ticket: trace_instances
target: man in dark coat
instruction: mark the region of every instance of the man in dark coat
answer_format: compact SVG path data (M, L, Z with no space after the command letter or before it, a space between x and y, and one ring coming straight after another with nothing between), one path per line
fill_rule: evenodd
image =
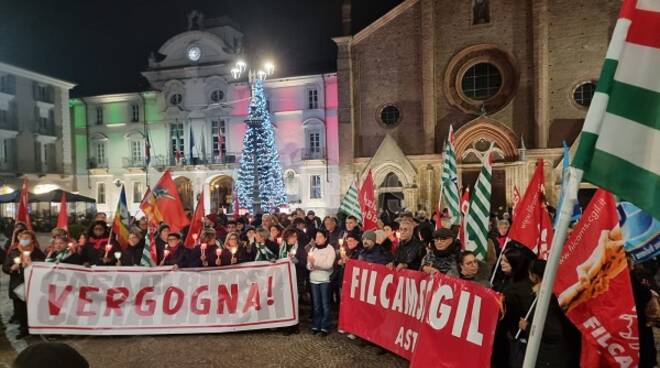
M422 242L418 238L414 236L415 225L414 221L407 219L403 219L399 228L400 232L400 242L395 252L393 262L388 263L388 268L395 268L398 270L405 268L413 270L419 270L421 265L422 259L426 253L426 248Z

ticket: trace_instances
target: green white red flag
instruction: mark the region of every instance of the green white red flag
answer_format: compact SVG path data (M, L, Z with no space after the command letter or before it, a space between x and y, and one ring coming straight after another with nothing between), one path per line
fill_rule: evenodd
M660 218L660 139L660 0L624 0L623 5L610 42L595 93L582 130L577 151L571 164L584 171L584 179L612 192L621 198L635 204L656 218Z

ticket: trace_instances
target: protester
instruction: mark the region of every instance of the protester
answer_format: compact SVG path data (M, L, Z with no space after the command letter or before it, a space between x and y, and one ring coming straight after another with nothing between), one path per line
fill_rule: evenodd
M45 367L52 368L88 368L89 364L83 356L70 346L62 343L49 342L30 345L21 351L12 364L12 368L41 368Z
M304 278L307 277L307 270L305 266L307 262L304 248L298 244L297 233L294 229L286 229L283 234L284 241L280 247L278 258L281 259L290 259L294 265L296 272L297 289L299 302L303 299L304 289ZM299 333L299 324L295 325L285 329L284 334L286 336Z
M342 235L341 229L337 225L337 218L330 216L326 216L323 221L323 228L328 232L329 240L329 244L333 245L336 250L338 247L338 242Z
M6 259L3 265L3 272L10 275L8 292L9 296L13 303L17 321L19 324L19 333L16 337L20 339L28 335L27 314L27 307L25 300L24 269L33 262L41 261L45 261L45 256L40 249L37 242L35 233L29 230L23 230L18 237L18 244L9 251Z
M498 220L497 223L497 229L495 233L488 237L488 242L489 248L493 247L496 253L496 258L500 254L505 245L508 235L510 224L508 220Z
M565 315L559 305L557 299L554 294L551 294L550 301L546 318L536 363L536 367L540 367L567 368L580 366L580 350L581 336L579 331ZM545 260L533 260L530 265L529 270L529 279L532 284L532 289L535 295L538 296L546 264ZM532 325L533 313L528 321L523 318L519 320L518 326L523 333L522 336L526 336L528 328Z
M96 221L89 230L86 244L82 247L81 252L83 263L87 265L113 265L116 261L113 254L114 252L120 250L117 246L113 244L108 245L110 234L106 223L102 221Z
M388 224L386 223L383 228L383 230L387 240L381 243L387 252L394 254L398 245L399 241L395 231L398 230L397 223Z
M206 227L202 232L197 244L192 249L188 249L188 255L186 265L186 267L210 267L219 266L218 257L222 263L222 257L223 250L216 238L217 233L213 227ZM227 265L232 260L230 256L227 260Z
M73 264L82 265L82 258L77 251L78 247L66 237L60 235L53 238L52 243L52 247L45 259L46 262Z
M475 253L471 251L464 251L459 254L458 262L460 278L466 280L475 282L490 289L491 285L489 279L489 268L487 264L482 261L478 260Z
M350 215L346 217L345 224L345 230L342 236L344 238L349 234L347 233L355 232L361 236L361 231L358 225L358 222L356 217L352 215Z
M454 277L458 277L457 254L458 250L455 245L455 237L451 230L445 228L441 228L433 233L433 246L430 250L424 257L421 263L421 271L432 274L438 272Z
M158 228L155 239L156 246L157 260L159 264L163 257L163 252L166 247L168 242L168 238L170 231L169 225L162 223Z
M518 321L525 316L534 299L531 282L528 275L529 264L534 257L528 249L511 242L505 251L501 261L500 267L504 277L499 283L494 286L495 290L504 294L505 312L503 319L499 321L496 331L493 353L493 362L496 367L509 367L512 359L516 359L517 355L509 353L515 350L510 349L514 343L513 339L518 329Z
M336 256L334 248L328 245L328 238L327 231L323 230L316 231L314 243L308 254L307 261L307 268L310 272L310 280L312 293L313 307L313 325L312 330L314 334L319 333L324 337L328 335L330 331L330 276Z
M278 224L274 224L268 229L270 233L269 238L271 241L275 242L278 247L278 250L281 244L283 237L282 235L284 230L282 226Z
M401 239L394 256L393 262L388 264L388 268L395 268L398 270L405 268L415 270L420 270L422 259L426 252L425 247L418 238L414 237L414 230L415 226L413 221L409 219L405 219L401 221L400 229Z
M117 265L128 266L140 266L142 257L145 244L144 243L144 235L140 229L134 229L129 233L128 240L128 245L121 253L121 258L117 261Z
M107 223L107 214L103 212L97 212L95 216L95 222L102 222Z
M320 218L316 216L315 212L313 210L309 210L305 218L306 226L309 230L314 231L321 228L322 223Z
M18 235L23 231L27 230L27 226L25 223L21 222L15 222L11 238L7 239L7 240L4 245L4 250L8 253L12 247L17 245L18 243Z
M378 242L380 237L384 238L385 234L382 230L378 230L374 232L367 231L363 236L363 249L357 259L363 261L371 263L386 265L392 261L392 254L386 250L382 243ZM371 235L373 232L374 236Z
M165 249L164 248L163 258L159 264L162 265L170 266L174 265L180 268L188 267L187 266L188 259L187 254L188 253L183 245L181 240L182 236L178 233L173 232L168 234L167 245Z
M255 261L276 261L278 253L279 250L277 244L273 241L269 239L270 233L265 227L261 227L256 230L255 238L256 242L256 254Z

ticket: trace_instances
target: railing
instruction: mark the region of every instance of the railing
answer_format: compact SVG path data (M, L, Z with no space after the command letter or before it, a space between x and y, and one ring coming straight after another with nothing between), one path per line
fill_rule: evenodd
M90 169L107 169L108 167L108 162L106 161L99 161L95 158L93 158L89 160L88 167Z
M12 118L8 118L5 120L0 120L0 129L16 131L18 128L17 120Z
M44 124L37 122L36 121L34 129L35 133L42 135L54 136L58 135L56 133L56 128L54 123L50 123Z
M303 149L301 152L302 160L316 160L325 159L325 149L322 147L315 149Z
M221 156L215 155L212 157L196 157L182 156L178 161L175 156L169 156L169 165L172 166L202 165L212 165L235 164L240 163L241 152L229 152Z
M142 157L138 158L128 157L124 157L123 160L123 168L144 168L145 166L145 158Z

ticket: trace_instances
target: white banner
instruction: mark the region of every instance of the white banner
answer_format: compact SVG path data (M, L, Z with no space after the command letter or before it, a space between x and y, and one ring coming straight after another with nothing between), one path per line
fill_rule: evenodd
M73 265L34 262L26 271L26 288L29 328L30 334L93 335L126 335L214 333L290 326L298 323L298 310L295 268L288 259L275 262L256 262L216 268L175 270L171 267L97 267L89 268Z

